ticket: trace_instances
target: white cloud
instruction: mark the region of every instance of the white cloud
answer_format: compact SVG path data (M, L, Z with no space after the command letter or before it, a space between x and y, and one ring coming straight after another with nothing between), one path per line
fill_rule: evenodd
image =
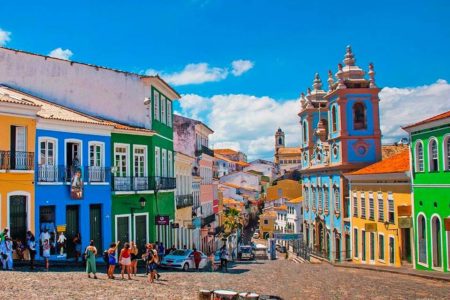
M209 98L193 94L183 95L180 101L181 109L180 114L203 121L215 131L211 139L211 144L215 147L229 146L246 152L250 159L260 158L272 159L274 148L274 134L278 127L282 128L286 135L286 146L295 146L299 144L300 128L298 122L299 100L277 101L272 98L238 94L218 95ZM381 128L384 142L396 141L407 134L400 128L428 117L450 110L450 85L444 80L439 80L431 85L409 88L384 88L380 93Z
M69 49L67 49L57 48L53 50L47 55L56 58L67 60L69 60L73 54L73 52Z
M10 32L3 30L0 27L0 46L5 46L11 39L11 32Z
M396 141L402 136L408 136L400 127L413 123L449 110L450 110L450 85L444 80L439 79L434 84L408 88L395 88L385 87L380 93L381 129L383 136L383 141L388 142Z
M246 72L252 68L253 68L254 64L252 61L248 60L236 60L232 62L232 72L234 76L239 76Z

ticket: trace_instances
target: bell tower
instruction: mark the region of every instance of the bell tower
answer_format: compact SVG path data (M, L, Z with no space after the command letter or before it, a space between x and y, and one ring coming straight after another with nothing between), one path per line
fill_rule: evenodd
M279 163L278 150L280 148L284 148L285 146L285 134L279 127L275 134L275 154L274 161L277 165Z

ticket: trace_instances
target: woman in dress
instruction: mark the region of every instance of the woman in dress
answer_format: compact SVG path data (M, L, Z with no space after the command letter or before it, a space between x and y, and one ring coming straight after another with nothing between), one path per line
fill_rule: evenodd
M90 273L93 273L94 277L94 279L97 279L96 272L96 260L97 250L95 246L94 245L94 241L92 240L91 239L90 244L86 249L85 253L86 261L86 271L88 275L88 278L92 278L90 277Z
M109 266L108 271L108 278L110 279L114 279L114 272L116 264L116 260L115 253L120 242L121 241L117 241L117 243L113 243L111 244L109 249L108 250L108 262Z
M43 256L45 260L45 266L47 272L49 269L49 265L50 251L50 247L49 240L47 239L45 239L43 246Z
M138 252L138 249L135 243L135 242L132 241L130 244L131 258L131 272L135 277L137 273Z
M132 279L131 276L130 268L131 264L131 255L130 244L125 242L124 247L121 251L119 257L119 263L120 263L122 267L121 274L122 279L124 279L124 274L125 270L127 271L128 279L130 280Z

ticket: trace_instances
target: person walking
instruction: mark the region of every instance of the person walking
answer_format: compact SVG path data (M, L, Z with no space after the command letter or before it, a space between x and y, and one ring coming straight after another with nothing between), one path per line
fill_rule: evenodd
M157 250L158 244L154 244L156 245L153 248L153 263L155 264L154 267L154 278L158 280L159 280L161 276L158 271L158 267L160 263L161 259Z
M132 241L130 244L131 260L131 267L130 265L131 271L131 275L132 273L134 277L135 276L137 275L138 252L138 249L135 243L135 242Z
M49 241L47 238L44 242L43 247L42 245L43 256L45 260L45 268L47 272L49 270L49 266L50 250L50 246Z
M221 249L220 256L220 260L221 264L220 265L221 269L223 272L227 272L228 271L227 267L228 259L228 252L226 248L226 245L223 245Z
M108 278L110 279L114 279L114 272L116 264L116 260L115 253L117 249L120 242L121 241L117 241L117 243L112 243L110 246L110 247L107 252L108 252L108 266L109 264L108 273Z
M36 252L36 244L35 237L31 231L27 231L26 237L27 243L27 247L29 252L30 260L30 269L33 270L34 268L34 263Z
M94 244L94 240L91 240L89 245L86 249L85 253L86 261L86 271L88 275L88 278L91 278L89 273L93 273L94 277L94 279L97 279L96 272L96 260L97 250Z
M131 265L131 256L130 245L129 243L125 243L124 246L119 255L119 263L120 263L122 267L121 274L122 279L124 279L124 274L125 270L126 270L128 277L129 280L133 279L131 277L130 267Z
M152 244L149 243L147 246L147 250L145 256L146 263L147 265L147 269L148 281L149 283L153 283L155 278L156 270L155 256L154 253Z
M199 265L201 261L202 257L201 256L201 252L197 251L197 250L195 247L193 250L193 255L195 267L196 271L199 271Z

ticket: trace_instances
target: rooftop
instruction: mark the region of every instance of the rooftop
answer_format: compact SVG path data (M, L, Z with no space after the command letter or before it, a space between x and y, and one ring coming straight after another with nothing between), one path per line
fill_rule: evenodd
M404 127L401 128L405 129L409 129L417 126L427 124L436 121L442 120L448 118L450 118L450 111L446 111L448 112L445 112L435 116L429 118L413 124L408 125Z
M376 174L395 173L408 172L410 167L409 151L410 150L406 149L390 157L368 166L354 172L350 173L350 175L363 175Z
M301 203L303 200L303 196L299 197L293 199L287 202L294 204Z
M409 149L409 145L404 145L400 144L398 145L383 145L382 148L382 159L386 159L392 156L404 151L405 149Z
M229 155L238 154L238 151L237 151L230 149L226 148L224 149L214 149L214 153L217 154L215 153L222 155Z

